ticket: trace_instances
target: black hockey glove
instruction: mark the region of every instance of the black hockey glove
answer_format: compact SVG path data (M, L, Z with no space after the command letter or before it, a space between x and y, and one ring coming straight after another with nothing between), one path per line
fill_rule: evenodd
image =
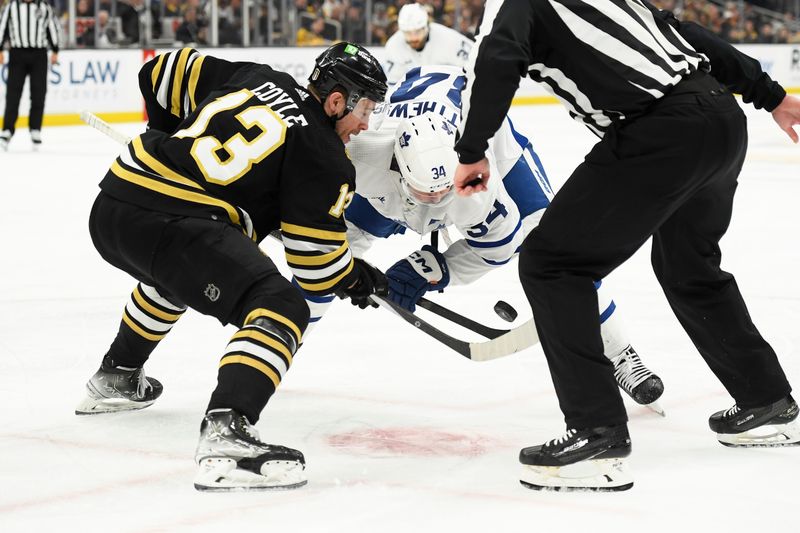
M341 298L349 298L352 304L364 310L367 306L378 307L378 305L368 298L372 295L385 296L388 294L388 283L384 274L379 270L360 258L355 258L353 271L349 279L355 279L349 286L337 290L336 295Z

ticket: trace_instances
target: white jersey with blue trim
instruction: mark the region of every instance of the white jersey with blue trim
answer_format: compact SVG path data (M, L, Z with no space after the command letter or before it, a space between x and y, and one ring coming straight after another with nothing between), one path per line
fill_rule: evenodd
M458 68L439 65L410 69L400 83L393 87L381 112L375 115L368 130L353 138L347 147L356 171L356 194L346 213L351 248L358 256L368 248L372 239L404 232L405 227L423 235L452 225L465 237L452 244L444 253L450 270L451 284L466 284L476 280L495 266L505 264L514 256L528 231L537 224L543 209L548 206L553 194L545 173L527 138L515 131L510 119L506 118L490 144L489 157L492 175L503 178L488 180L488 192L467 197L457 196L445 207L416 205L407 199L400 186L400 173L392 168L395 129L402 119L428 112L438 113L457 128L460 115L460 91L464 84L463 71Z
M394 83L403 78L405 73L413 67L428 65L450 65L458 67L465 66L474 41L468 37L449 27L436 23L430 23L428 39L422 50L416 50L406 43L404 34L399 30L387 40L385 47L385 58L383 62L384 69L389 83Z

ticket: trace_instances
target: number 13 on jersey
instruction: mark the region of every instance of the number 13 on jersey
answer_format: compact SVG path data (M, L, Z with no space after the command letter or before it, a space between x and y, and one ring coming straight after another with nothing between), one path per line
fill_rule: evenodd
M188 127L177 131L173 136L180 138L195 138L190 153L207 181L220 185L227 185L241 178L256 164L260 162L284 143L287 126L281 118L266 105L249 106L235 115L237 122L231 130L232 135L223 141L211 135L204 135L209 123L215 115L239 107L253 97L254 93L246 88L219 98L204 106L192 124ZM261 132L249 142L242 133L254 128ZM227 158L223 161L219 154L220 150L227 152Z

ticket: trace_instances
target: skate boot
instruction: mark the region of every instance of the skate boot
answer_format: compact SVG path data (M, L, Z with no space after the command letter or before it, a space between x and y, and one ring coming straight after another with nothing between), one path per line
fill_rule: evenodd
M201 425L201 433L195 457L199 467L194 483L196 489L202 491L233 491L291 489L305 485L307 481L304 474L305 462L303 454L296 450L283 446L267 444L260 441L256 430L248 421L246 417L231 409L216 409L208 412Z
M39 147L42 145L42 141L41 130L30 130L31 141L32 141L34 151L38 151Z
M8 151L8 146L12 135L9 130L4 130L0 132L0 151Z
M86 384L87 397L79 404L75 411L76 415L84 415L117 412L143 409L151 405L162 394L163 386L159 381L151 377L146 377L143 367L134 368L108 365L105 360L100 368Z
M800 445L800 427L796 420L798 416L798 405L791 396L787 397L766 406L750 408L740 408L737 404L726 410L714 413L709 419L709 425L712 431L716 432L719 442L726 446L733 447L775 447Z
M634 484L623 460L631 453L631 443L626 425L600 427L580 430L570 429L561 437L549 441L542 445L521 449L519 459L523 466L523 472L520 481L525 487L536 490L573 491L621 491L630 489Z
M664 411L657 402L664 390L663 381L643 364L638 354L629 344L625 349L615 356L609 358L614 366L614 374L619 387L624 391L638 404L644 405L659 414L665 416Z

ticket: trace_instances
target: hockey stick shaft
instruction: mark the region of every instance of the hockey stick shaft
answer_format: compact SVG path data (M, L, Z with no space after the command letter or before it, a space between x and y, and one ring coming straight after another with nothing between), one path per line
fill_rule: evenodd
M511 330L504 329L496 329L484 325L427 299L423 297L415 304L454 323L481 335L489 339L494 339L506 334Z
M105 121L93 113L85 110L80 113L80 119L89 126L104 134L113 140L121 144L125 144L129 143L131 139L114 128Z

